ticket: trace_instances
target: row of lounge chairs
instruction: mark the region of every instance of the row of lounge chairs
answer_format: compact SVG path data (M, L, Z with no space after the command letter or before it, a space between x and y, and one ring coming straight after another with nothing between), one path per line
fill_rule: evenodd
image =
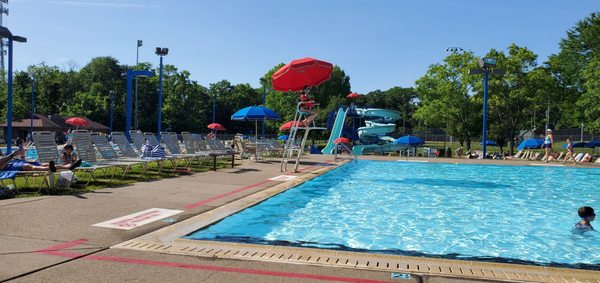
M565 152L561 152L556 155L550 156L547 161L558 161L567 162L571 161L578 162L591 162L600 163L600 158L596 158L594 162L593 156L588 153L579 153L574 156L575 160L571 159ZM546 158L545 154L538 152L529 151L525 151L521 150L508 159L512 159L529 160L536 161L545 160Z
M110 176L110 183L118 173L123 179L134 166L139 166L143 177L151 164L155 163L159 173L163 172L165 163L169 163L173 171L177 171L180 167L188 170L193 166L203 166L203 162L212 158L213 164L211 169L216 170L217 159L231 159L232 168L237 152L215 139L204 139L199 135L192 134L188 132L182 132L183 143L179 142L176 134L171 132L161 132L161 144L166 150L165 156L160 158L146 157L141 157L142 146L146 144L153 146L159 145L159 141L153 133L130 132L133 146L123 132L112 132L112 145L106 135L88 132L87 130L75 130L72 142L81 160L85 161L84 166L77 168L75 172L82 172L87 183L98 180L96 172L101 172L103 176ZM60 158L60 151L54 140L54 132L33 132L33 146L37 149L39 163L53 161L58 163ZM24 172L17 172L16 176L25 178L25 186L28 186L28 180L32 178L34 187L36 186L34 177L43 177L43 181L39 185L39 189L53 187L54 176L51 172L28 171ZM0 182L4 185L4 180L0 178ZM15 188L14 176L12 181Z

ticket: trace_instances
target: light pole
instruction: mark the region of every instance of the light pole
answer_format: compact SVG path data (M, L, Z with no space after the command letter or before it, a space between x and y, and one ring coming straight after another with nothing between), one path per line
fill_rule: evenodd
M163 83L163 56L167 56L169 49L167 48L156 47L156 49L155 54L159 56L160 58L159 79L159 88L158 109L158 113L157 134L158 140L160 143L161 139L161 125L162 105Z
M110 93L110 131L112 134L113 128L113 118L114 100L114 91L111 90L109 93Z
M29 142L32 142L33 140L33 121L35 113L35 81L33 76L32 75L31 88L31 108L30 127L30 137Z
M127 84L126 89L127 87L126 102L126 110L125 133L130 142L131 141L130 132L131 128L132 112L132 97L133 79L139 77L148 77L153 76L151 72L147 70L134 70L128 69L126 73L127 80Z
M445 118L446 122L445 136L444 137L443 147L446 149L446 140L448 135L449 125L448 110L446 106L444 109ZM452 52L452 54L456 54L464 51L461 47L449 47L445 49L445 51L450 52Z
M488 97L488 80L490 74L495 74L500 75L504 74L504 70L498 69L494 69L497 62L497 58L481 58L478 60L478 64L481 69L472 69L468 72L471 74L484 74L484 97L483 106L483 132L482 151L483 159L487 158L487 129L488 107L487 103Z
M216 90L213 94L212 101L212 123L215 123L216 111Z
M262 105L266 107L266 80L263 78L261 78L260 81L262 82L263 86L263 92L262 101ZM265 121L263 118L262 125L262 133L261 137L264 141L265 125Z
M138 120L138 80L136 76L135 81L135 109L134 122L134 126L136 130L139 129ZM139 67L139 48L143 45L143 41L138 39L137 42L136 61L136 69L140 68Z
M13 63L13 41L22 42L27 42L27 39L25 37L17 36L13 35L10 30L5 27L0 26L0 38L8 38L8 71L7 90L8 94L7 101L7 132L6 130L8 140L7 141L7 149L6 151L7 155L11 153L12 139L12 104L13 90L12 86L13 82L13 75L12 71Z

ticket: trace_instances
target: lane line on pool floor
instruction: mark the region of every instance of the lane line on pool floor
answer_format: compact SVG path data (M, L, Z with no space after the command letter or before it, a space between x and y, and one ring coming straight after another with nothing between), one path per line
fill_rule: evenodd
M387 281L359 278L324 275L320 275L305 273L288 272L254 269L237 268L196 264L188 264L175 262L150 260L117 256L89 255L64 251L64 249L76 246L87 242L87 239L79 239L56 245L35 251L37 253L47 255L67 258L72 259L81 259L95 261L99 261L132 264L146 266L154 266L186 269L211 271L215 272L234 273L278 277L313 280L339 282L366 283L382 283Z

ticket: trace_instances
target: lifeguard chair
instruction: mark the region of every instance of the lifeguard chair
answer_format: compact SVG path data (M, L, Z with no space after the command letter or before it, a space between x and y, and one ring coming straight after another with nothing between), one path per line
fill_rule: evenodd
M291 160L295 160L293 171L297 173L301 158L303 154L309 132L312 130L327 130L323 127L316 127L314 120L308 125L306 125L301 121L308 116L306 112L301 111L300 109L303 104L312 103L314 107L319 105L314 103L314 101L300 101L297 105L292 127L290 129L290 133L284 147L283 157L281 163L281 172L288 171L288 165ZM304 131L300 144L298 144L296 140L298 135L298 131Z

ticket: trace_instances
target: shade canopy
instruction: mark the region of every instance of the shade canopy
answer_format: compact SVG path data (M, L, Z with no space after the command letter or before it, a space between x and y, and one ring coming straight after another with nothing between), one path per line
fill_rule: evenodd
M219 131L226 131L225 127L222 125L218 123L212 123L208 125L207 128L212 130Z
M487 140L486 142L486 146L497 146L497 144L492 140ZM483 141L479 143L481 144L482 145L483 145Z
M600 140L595 140L591 141L587 143L586 143L585 147L591 148L600 147Z
M288 135L281 135L276 139L281 140L288 140L289 136L288 138Z
M283 124L279 127L279 130L284 131L290 130L293 127L305 127L305 125L303 122L299 121L289 121Z
M335 138L334 143L337 144L341 143L348 144L349 144L351 140L345 137L341 137L336 139Z
M67 124L79 127L79 126L84 127L88 125L88 121L86 119L79 117L71 117L73 118L66 119L65 122Z
M234 113L231 117L232 120L241 121L246 120L250 120L254 121L259 120L279 120L280 116L272 110L263 106L251 106L241 109Z
M543 139L527 139L520 143L517 148L518 150L529 149L539 149L543 145L544 141Z
M413 136L404 136L399 138L394 141L394 144L400 144L412 146L419 146L424 144L424 141L420 138Z
M361 95L357 93L353 92L349 94L348 93L347 98L354 99L361 97Z
M312 87L317 86L326 81L329 80L333 70L333 65L327 62L308 57L305 58L294 60L282 67L273 74L272 81L273 89L279 91L298 91L302 90L307 86Z

